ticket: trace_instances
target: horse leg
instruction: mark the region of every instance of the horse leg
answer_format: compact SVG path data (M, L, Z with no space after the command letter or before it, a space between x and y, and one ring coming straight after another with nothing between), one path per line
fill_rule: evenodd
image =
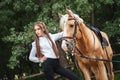
M87 69L87 67L83 64L80 63L82 62L78 62L78 64L81 69L81 70L83 73L85 80L91 80L90 76L89 69Z
M105 62L105 63L107 70L109 80L114 80L113 65L113 63L111 62ZM113 56L110 46L109 46L105 48L104 47L104 51L106 54L107 55L105 59L112 60L112 56ZM109 51L109 52L108 53L108 51Z
M76 56L76 59L78 63L79 67L83 73L85 80L91 80L90 75L89 68L88 70L87 66L84 66L86 65L82 63L79 56Z
M95 80L99 80L100 75L99 77L99 71L97 63L93 63L95 64L91 67L91 70L93 73L95 77Z
M107 34L103 32L101 32L102 36L106 39L109 45L103 49L106 54L104 55L106 55L105 58L106 59L112 60L113 54L113 52L108 38ZM113 63L111 62L107 62L106 64L105 62L108 74L109 80L114 80L114 76L113 67Z
M108 74L109 80L114 80L114 75L113 70L113 66L112 62L106 62L106 64L105 62Z
M108 80L106 68L104 64L104 62L100 61L98 61L98 65L99 73L99 79L97 80Z
M109 79L110 80L114 80L114 76L113 67L113 63L111 62L105 62L105 64L106 66ZM109 58L109 60L113 60L112 59L113 54L109 55L111 54L109 52L108 55L109 53L108 58L104 58L107 59ZM109 51L110 51L110 50L109 49Z

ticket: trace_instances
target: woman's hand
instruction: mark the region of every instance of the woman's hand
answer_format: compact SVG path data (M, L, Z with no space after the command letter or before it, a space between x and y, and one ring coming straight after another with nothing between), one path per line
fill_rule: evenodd
M67 45L65 40L63 40L61 45L62 49L66 52L68 51Z
M43 58L39 58L39 60L42 64L47 58L46 56L41 57Z

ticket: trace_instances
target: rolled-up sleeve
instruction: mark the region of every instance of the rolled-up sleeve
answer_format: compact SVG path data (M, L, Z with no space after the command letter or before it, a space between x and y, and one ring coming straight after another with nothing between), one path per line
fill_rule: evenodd
M29 60L33 62L38 63L39 61L39 60L36 55L37 51L36 50L36 46L34 41L32 44L31 52L30 50Z

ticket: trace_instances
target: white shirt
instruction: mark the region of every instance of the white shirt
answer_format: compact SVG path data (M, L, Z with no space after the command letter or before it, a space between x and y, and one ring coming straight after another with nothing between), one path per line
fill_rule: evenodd
M50 41L44 36L43 37L39 37L39 42L40 40L39 44L40 42L41 53L48 58L57 58L52 48L52 45ZM37 53L36 48L36 44L34 41L32 44L32 48L30 52L29 59L29 60L33 62L38 63L39 61L38 57L36 55ZM63 38L63 32L61 32L59 33L53 34L49 33L50 36L53 42L55 43L55 41L61 38L62 36Z

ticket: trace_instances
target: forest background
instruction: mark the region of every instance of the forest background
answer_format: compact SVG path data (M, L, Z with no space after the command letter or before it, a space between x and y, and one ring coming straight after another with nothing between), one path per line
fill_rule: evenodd
M89 26L93 26L98 28L102 31L106 32L108 34L113 51L114 54L119 54L120 52L120 0L1 0L0 3L0 80L4 80L5 76L6 78L7 76L8 80L13 80L16 74L20 76L24 73L28 75L38 73L40 70L38 66L38 64L33 63L28 60L29 52L30 54L31 44L34 40L33 25L36 21L40 20L44 22L51 33L55 33L61 31L60 27L59 26L59 19L58 12L64 14L65 14L66 10L66 8L70 9L75 13L79 15L84 20L85 24ZM120 63L113 63L114 65L114 70L120 70ZM117 80L118 76L120 76L120 73L116 74L115 79ZM119 57L113 57L114 60L120 60Z

